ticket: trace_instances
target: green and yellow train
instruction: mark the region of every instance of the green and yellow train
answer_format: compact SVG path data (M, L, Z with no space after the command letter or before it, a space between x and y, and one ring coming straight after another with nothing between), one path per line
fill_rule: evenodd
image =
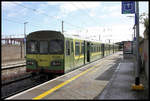
M27 34L26 53L26 71L28 72L37 73L56 74L63 74L70 71L78 68L93 61L97 60L104 57L114 53L118 51L118 46L114 44L115 45L110 44L106 44L98 42L95 42L84 40L74 38L70 38L63 35L61 32L48 30L42 30L44 31L39 31L33 32L28 35Z

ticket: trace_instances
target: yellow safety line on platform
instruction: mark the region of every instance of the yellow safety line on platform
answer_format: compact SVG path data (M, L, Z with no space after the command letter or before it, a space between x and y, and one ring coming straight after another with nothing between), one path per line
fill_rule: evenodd
M38 96L33 98L35 100L41 99L46 96L50 94L60 88L74 80L83 75L94 68L98 66L99 64L96 65L90 68L83 72L82 72L79 74L66 81L62 83L47 91Z

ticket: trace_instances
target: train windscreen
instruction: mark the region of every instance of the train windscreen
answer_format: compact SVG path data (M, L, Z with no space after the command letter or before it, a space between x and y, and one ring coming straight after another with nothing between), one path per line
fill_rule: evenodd
M63 44L64 46L64 41L62 40L52 40L48 41L28 41L27 44L27 53L30 54L34 54L35 53L40 54L38 53L43 54L49 54L47 53L52 54L63 54L64 52L64 48Z
M38 42L36 41L30 41L28 42L27 43L27 53L37 53L38 51Z
M63 52L64 48L64 41L62 40L52 40L48 43L50 43L49 46L49 52L52 54L61 54L65 52Z
M48 41L40 41L40 53L48 53Z

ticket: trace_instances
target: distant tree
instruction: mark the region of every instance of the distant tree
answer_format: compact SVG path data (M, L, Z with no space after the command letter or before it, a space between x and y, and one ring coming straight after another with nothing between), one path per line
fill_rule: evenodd
M145 39L149 39L149 18L145 18L147 19L144 19L144 26L145 28L144 33L144 37Z
M144 33L144 38L147 39L149 39L149 34L148 36L149 32L149 18L148 14L144 12L144 14L143 12L140 16L140 23L144 24L145 29L143 35Z
M143 37L141 36L139 36L139 42L143 40Z

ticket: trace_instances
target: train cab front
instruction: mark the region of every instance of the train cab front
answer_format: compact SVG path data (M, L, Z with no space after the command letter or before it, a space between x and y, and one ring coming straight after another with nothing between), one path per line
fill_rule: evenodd
M43 41L42 39L43 35L40 39L36 38L37 39L32 38L32 40L28 40L27 42L27 46L26 63L26 71L29 72L38 73L55 74L64 74L64 43L63 39L59 38L52 38L51 36L51 39L47 37L43 38Z

